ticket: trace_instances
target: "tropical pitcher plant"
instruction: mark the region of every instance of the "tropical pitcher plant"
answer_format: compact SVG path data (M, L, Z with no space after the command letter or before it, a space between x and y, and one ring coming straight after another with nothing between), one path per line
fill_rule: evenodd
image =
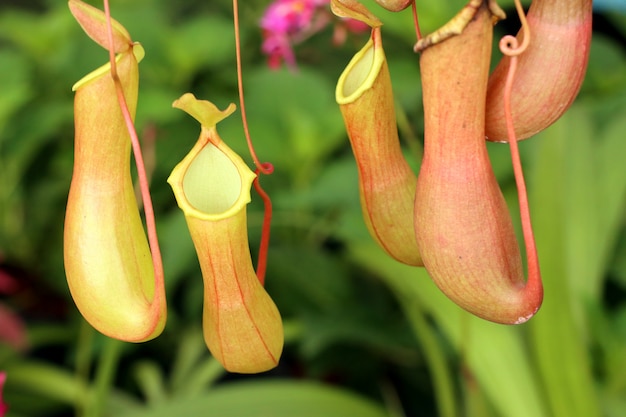
M75 84L75 145L74 168L67 206L64 233L64 252L66 276L71 293L78 308L87 321L104 334L118 339L137 342L151 339L159 335L164 328L166 317L165 295L162 268L156 242L151 241L152 255L144 232L130 174L131 141L126 123L132 124L136 109L138 92L138 64L145 54L142 46L132 41L127 31L117 21L107 25L105 13L79 1L71 0L68 7L89 36L100 45L111 50L112 60ZM146 200L146 214L151 204Z
M66 275L71 294L80 312L92 326L107 336L130 342L148 341L161 333L167 320L163 271L146 175L133 122L138 96L138 63L145 53L141 45L132 41L125 27L111 19L107 1L103 12L78 0L69 0L70 10L87 34L96 42L109 50L109 63L80 80L75 86L75 161L66 214L64 246ZM282 320L276 306L263 287L271 207L269 199L259 185L257 175L272 173L272 165L257 163L256 174L221 140L215 128L216 124L235 110L234 105L221 112L211 102L198 100L192 94L185 94L173 104L193 116L202 126L199 142L173 172L169 181L187 220L192 239L196 247L205 285L203 329L207 346L216 358L231 372L250 373L265 371L277 365L283 346ZM266 203L266 218L257 272L253 269L248 244L245 206L250 200L250 188L253 183ZM148 231L146 239L133 189L129 163L131 146L134 152Z
M400 11L411 5L415 17L417 38L414 50L419 54L424 112L424 154L415 187L411 175L398 175L406 166L401 153L388 157L398 145L396 129L388 129L382 120L395 118L390 84L381 89L379 80L387 78L381 34L381 23L357 0L332 0L332 9L339 16L359 19L372 27L371 39L348 65L338 82L336 95L352 145L358 168L364 215L373 237L391 256L408 264L423 264L436 284L447 296L464 309L487 320L507 324L522 324L534 315L542 304L543 290L517 142L543 130L559 118L572 103L580 88L588 60L591 31L591 0L534 0L526 17L520 3L515 4L523 26L517 37L507 36L499 42L504 56L493 73L489 73L494 23L506 16L494 0L472 0L449 22L432 34L422 37L417 22L416 6L414 2L377 0L380 5L391 11ZM509 211L490 164L484 139L509 143L517 186L526 256L527 279ZM403 260L391 249L411 247L415 241L403 235L406 218L399 219L395 215L403 204L412 206L412 224L416 245L413 260ZM390 214L386 224L372 228L372 219L381 219ZM401 196L397 190L400 184L414 193ZM379 229L389 233L385 240L380 239ZM386 203L377 207L369 202L378 200ZM362 148L370 150L365 157Z
M392 12L412 10L417 40L414 48L420 68L424 111L424 153L419 172L414 172L405 159L397 130L392 81L383 46L384 23L357 0L276 0L261 21L264 37L263 49L274 67L283 61L296 70L292 45L318 31L336 15L336 39L339 43L346 32L370 31L369 39L340 75L335 94L358 169L358 185L364 221L373 239L387 255L402 263L425 268L442 292L464 309L484 319L505 324L524 323L537 312L544 296L517 142L533 135L555 122L573 102L581 85L588 60L591 31L591 0L533 0L527 15L516 1L522 27L516 37L508 35L499 42L503 57L490 74L494 24L506 16L494 0L472 0L443 27L422 37L413 0L376 0L379 5ZM64 255L68 286L79 311L92 326L109 337L139 343L159 336L165 325L167 313L164 279L147 178L133 121L137 107L139 64L145 52L121 24L111 18L107 0L102 11L77 0L69 0L70 11L88 35L109 52L109 62L75 84L75 159L65 221ZM187 92L172 104L200 123L199 140L167 179L183 212L196 250L204 284L203 330L207 347L228 371L246 373L266 371L277 365L284 345L281 315L264 287L266 254L269 241L271 203L258 178L273 171L271 164L258 162L247 128L241 73L237 0L234 5L239 103L245 135L255 167L252 171L218 134L217 124L237 110L233 103L224 110ZM504 198L492 170L485 141L509 143L518 192L525 261ZM255 271L248 246L246 211L252 185L265 204L265 218L258 264ZM136 201L130 167L131 148L135 159L142 196L141 204ZM145 215L147 232L142 226L140 204Z

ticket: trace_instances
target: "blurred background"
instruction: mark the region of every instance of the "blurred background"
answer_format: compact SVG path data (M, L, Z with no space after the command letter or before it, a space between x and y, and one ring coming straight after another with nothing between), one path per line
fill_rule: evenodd
M275 206L265 286L280 309L285 324L286 346L278 368L255 376L228 375L210 355L201 337L202 279L193 245L166 178L197 140L198 124L170 103L187 91L222 108L237 100L232 3L227 0L111 0L112 13L144 47L147 55L140 65L140 94L136 124L152 174L151 187L164 262L169 318L163 335L152 341L136 345L114 341L93 330L78 313L68 292L63 266L62 241L64 213L73 164L73 83L108 60L108 55L82 32L62 0L0 1L0 370L8 375L3 394L10 416L231 416L296 417L319 416L618 417L626 414L626 7L619 1L597 2L588 74L578 99L561 120L537 136L520 144L545 285L545 305L529 323L513 327L487 323L460 310L437 290L423 269L407 267L388 258L373 242L365 228L360 210L356 167L334 97L335 82L354 53L367 41L368 33L348 33L343 43L332 42L338 26L332 22L294 46L297 66L270 68L261 48L263 33L258 24L270 1L240 2L244 84L250 128L260 160L274 163L275 173L261 179ZM418 57L411 51L415 38L410 11L392 15L367 0L363 2L384 21L383 38L394 87L401 139L409 162L418 170L422 147L423 127ZM489 144L493 167L517 220L516 194L507 145ZM418 3L422 32L430 32L456 13L462 0ZM242 131L239 111L218 126L221 137L252 166ZM257 255L263 212L262 200L254 194L248 210L251 253ZM500 2L511 17L496 26L496 37L518 31L511 0ZM494 63L501 56L494 45Z

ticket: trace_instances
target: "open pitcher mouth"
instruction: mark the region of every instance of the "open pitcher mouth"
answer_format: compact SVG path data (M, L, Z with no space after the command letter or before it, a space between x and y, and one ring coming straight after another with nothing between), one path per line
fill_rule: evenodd
M195 156L188 165L182 180L183 190L185 196L192 207L208 215L219 215L233 207L241 195L242 185L241 177L234 163L221 151L209 141Z
M253 181L256 176L247 166L244 161L229 148L221 139L217 145L208 136L203 134L198 142L185 158L174 169L168 180L173 189L178 204L185 214L204 220L218 221L232 216L241 210L251 201L250 190Z
M256 176L248 167L243 160L222 141L215 129L215 124L232 113L235 109L232 105L223 111L219 111L216 107L207 102L198 102L193 95L185 95L175 102L175 105L186 111L202 123L202 132L197 143L187 155L174 169L168 180L173 189L178 204L185 214L204 220L218 221L232 216L244 208L251 201L250 190L253 181ZM205 109L193 108L198 104L206 105Z
M355 54L338 80L336 91L336 100L338 104L348 104L354 101L366 91L372 87L383 65L385 60L379 28L373 28L371 38L359 52Z

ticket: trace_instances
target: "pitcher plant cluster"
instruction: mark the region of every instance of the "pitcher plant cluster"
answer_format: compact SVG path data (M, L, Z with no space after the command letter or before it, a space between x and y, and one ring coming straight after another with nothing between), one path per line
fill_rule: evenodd
M164 328L167 314L163 272L147 178L133 121L136 111L138 91L138 65L145 51L116 20L111 19L107 0L104 12L78 0L69 0L69 9L86 33L97 43L109 51L109 62L75 83L75 149L74 170L67 204L64 237L64 261L69 289L80 312L92 326L107 336L130 342L143 342L158 336ZM187 92L172 105L186 112L201 124L200 135L196 145L173 171L169 179L176 199L185 216L198 256L204 281L203 331L207 347L228 371L244 373L260 372L276 367L283 347L282 321L278 310L263 286L271 207L269 199L258 184L257 174L270 174L273 166L257 162L256 174L222 140L216 130L216 124L235 111L234 103L222 112L208 101L199 100ZM250 189L253 183L266 203L266 217L257 272L253 268L247 239L246 206L250 201ZM144 231L130 173L131 147L136 162L148 237Z
M538 311L543 299L541 276L517 142L543 130L559 118L571 104L579 91L587 65L591 35L592 0L533 0L527 16L517 0L516 8L523 26L517 36L506 36L498 43L503 57L490 75L494 23L506 16L494 0L472 0L446 24L428 36L421 37L415 2L376 0L380 6L395 12L412 6L417 38L414 49L419 55L424 111L424 153L418 176L413 173L404 158L398 139L391 81L382 43L382 22L357 0L331 0L331 8L337 15L361 20L371 27L371 37L365 46L356 54L340 77L336 91L336 99L341 109L359 171L359 187L364 218L371 235L390 256L406 264L425 267L437 286L458 305L481 318L503 324L524 323ZM528 278L525 279L521 253L507 205L494 175L487 152L486 141L508 142L517 186Z
M494 23L506 16L494 0L471 0L453 19L431 35L421 37L414 1L376 0L379 5L396 13L412 7L417 37L415 52L420 65L424 112L424 154L418 176L405 160L398 136L391 77L384 52L382 22L357 0L278 0L271 4L260 22L270 66L285 64L296 69L293 46L332 23L335 42L342 42L348 32L372 32L365 46L355 55L339 78L335 94L358 167L360 199L365 222L372 237L388 255L403 263L426 268L437 286L459 306L484 319L507 324L525 323L540 308L543 292L517 142L545 129L562 115L578 93L586 68L591 32L591 0L533 0L527 16L517 3L522 27L517 37L509 36L500 41L501 61L490 75ZM92 326L107 336L130 342L143 342L157 337L164 329L167 313L163 271L147 177L134 124L139 86L139 64L145 51L110 14L108 1L104 0L104 12L78 0L69 0L69 9L88 36L109 52L109 62L75 83L75 159L65 218L64 259L68 286L79 311ZM237 0L233 2L240 107L245 136L255 165L253 171L218 134L217 124L237 110L233 103L223 110L186 92L172 104L200 123L199 139L184 159L174 168L168 180L185 219L196 250L204 282L203 330L205 342L212 354L231 372L247 373L262 372L277 366L283 347L283 329L280 313L264 287L272 205L258 178L273 171L272 165L257 160L247 126L243 94ZM485 141L509 142L517 186L528 277L524 277L523 261L510 214L490 164ZM257 266L253 266L248 243L246 211L252 185L264 202L265 214ZM131 175L131 150L135 160L142 199L138 205ZM146 232L142 224L140 205L145 213Z

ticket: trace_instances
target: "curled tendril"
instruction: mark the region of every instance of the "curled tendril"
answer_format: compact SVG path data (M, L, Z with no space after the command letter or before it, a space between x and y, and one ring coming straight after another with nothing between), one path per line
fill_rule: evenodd
M537 285L541 280L538 256L532 227L527 193L514 125L511 107L511 93L516 72L518 56L526 50L530 42L530 32L523 9L519 0L515 0L515 5L521 21L523 33L523 40L521 46L515 36L507 35L501 39L499 46L502 53L510 57L510 61L504 91L504 112L506 121L508 140L518 195L522 228L526 251L528 271L528 284Z
M505 55L511 57L516 57L525 51L529 45L531 36L529 26L522 6L520 0L515 0L516 11L517 11L522 27L522 42L520 46L519 41L514 35L507 35L502 38L499 43L499 50Z

